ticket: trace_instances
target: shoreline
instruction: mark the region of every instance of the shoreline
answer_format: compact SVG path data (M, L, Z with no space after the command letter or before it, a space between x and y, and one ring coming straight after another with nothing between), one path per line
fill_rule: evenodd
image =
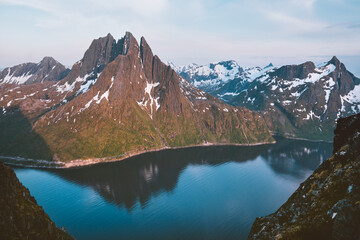
M329 143L333 143L333 141L321 140L317 140L302 138L291 137L287 137L279 135L273 135L273 137L281 137L287 139L294 140L298 140L312 142L318 142Z
M40 160L20 157L6 156L0 156L0 160L5 164L18 167L33 168L58 169L64 169L77 168L89 166L97 164L106 163L116 162L125 160L132 157L147 153L156 152L166 150L172 150L189 148L196 147L222 146L242 146L246 147L275 144L276 140L271 142L263 142L250 144L230 143L206 143L194 145L181 146L175 147L165 147L154 149L145 150L133 152L128 152L121 155L116 156L112 156L100 158L78 159L72 160L68 162L58 162L46 160Z

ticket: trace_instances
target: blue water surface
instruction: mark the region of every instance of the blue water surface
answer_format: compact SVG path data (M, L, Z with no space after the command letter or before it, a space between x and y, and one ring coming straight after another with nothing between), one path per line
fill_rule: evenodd
M331 156L332 144L280 139L277 144L251 147L220 146L216 147L197 147L148 153L119 162L95 165L76 169L63 169L53 170L14 168L19 179L29 190L57 226L65 227L67 231L77 239L246 239L255 218L269 214L279 208L322 161Z

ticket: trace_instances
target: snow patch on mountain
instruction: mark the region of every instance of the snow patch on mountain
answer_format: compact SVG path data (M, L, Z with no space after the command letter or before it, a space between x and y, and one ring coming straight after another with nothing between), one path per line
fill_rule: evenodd
M96 82L97 81L99 76L100 76L101 72L96 75L98 76L93 79L86 80L88 79L90 75L88 74L84 76L82 80L83 80L81 85L79 89L76 94L77 95L87 92Z
M325 94L325 98L324 113L327 111L327 107L329 100L331 92L333 89L335 85L335 81L330 76L330 78L326 83L324 87Z
M63 83L65 84L59 85L59 83L56 83L55 86L57 87L56 91L62 94L62 93L66 92L70 92L74 91L75 87L78 82L84 82L88 76L89 75L85 75L82 79L80 76L76 78L76 79L73 83L69 84L68 82Z
M29 73L25 73L21 76L13 76L16 74L11 74L11 68L8 68L8 72L6 76L4 78L2 82L2 83L15 84L23 84L33 76L33 75Z
M309 119L314 120L312 119L316 118L320 120L320 116L318 116L311 110L307 115L304 119L303 117L303 120L311 120Z
M152 120L153 118L153 107L155 103L155 111L156 111L160 108L159 99L160 99L159 97L155 98L151 95L152 90L160 84L159 82L155 83L151 83L147 82L147 85L144 90L145 92L144 98L140 101L137 102L137 103L140 107L147 108L147 105L149 101L150 107L150 113L149 115Z
M216 87L236 78L239 78L243 70L235 61L226 61L222 62L216 63L211 63L207 65L200 66L196 64L191 64L178 68L174 67L177 72L182 76L186 76L185 78L191 81L195 87L201 88L212 87Z
M273 72L275 68L273 65L273 64L270 63L269 65L263 68L258 67L246 68L244 71L243 75L246 79L247 81L251 82L258 78L263 76L270 72Z
M317 82L325 76L332 72L336 69L336 66L332 64L330 64L324 67L316 68L314 73L310 73L305 79L301 79L295 78L291 80L283 80L282 83L284 85L290 90L299 86L303 85L307 83L313 83Z
M346 95L342 97L343 99L349 103L356 103L360 105L360 85L356 85L353 90L352 90Z

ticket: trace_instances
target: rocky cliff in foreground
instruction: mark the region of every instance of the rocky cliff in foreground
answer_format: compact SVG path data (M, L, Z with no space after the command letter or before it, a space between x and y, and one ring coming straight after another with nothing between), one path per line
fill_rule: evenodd
M284 205L274 213L265 217L257 218L250 231L249 239L340 239L348 240L353 239L360 239L360 139L360 114L349 117L339 119L335 132L334 145L334 155L326 161L304 182L300 186Z
M0 161L0 239L32 239L37 240L54 239L58 240L73 239L72 237L62 230L56 227L49 217L30 194L29 190L20 183L12 169L6 166Z

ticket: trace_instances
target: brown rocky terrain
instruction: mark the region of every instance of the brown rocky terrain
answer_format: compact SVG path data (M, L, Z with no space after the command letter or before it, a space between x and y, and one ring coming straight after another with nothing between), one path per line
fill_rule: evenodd
M0 239L29 239L40 240L55 239L59 240L66 239L74 239L64 231L56 227L49 217L30 194L29 190L22 185L17 178L13 170L0 162L0 179L1 177L0 186Z
M349 117L339 119L335 132L334 145L334 154L331 158L327 160L304 182L300 186L284 205L279 208L275 213L265 217L257 218L250 232L249 239L334 239L341 240L360 239L360 177L360 114Z

